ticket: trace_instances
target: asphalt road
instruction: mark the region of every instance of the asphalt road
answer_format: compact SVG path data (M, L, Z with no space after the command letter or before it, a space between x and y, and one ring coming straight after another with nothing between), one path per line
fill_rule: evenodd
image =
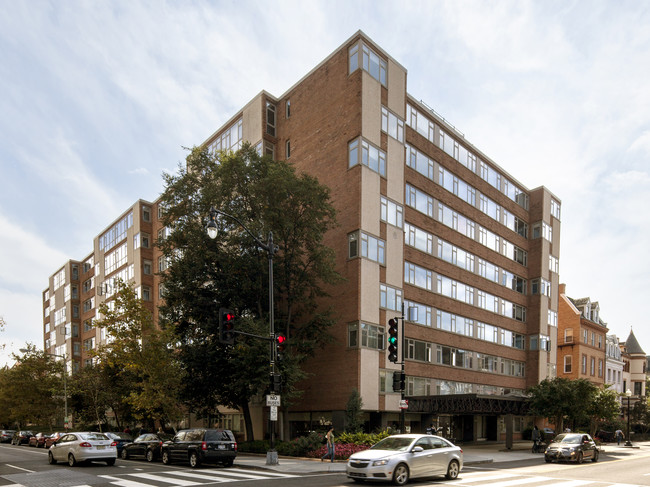
M341 474L302 474L287 472L274 472L262 469L234 467L228 468L205 466L193 470L187 465L176 464L167 466L158 462L150 463L143 461L118 459L115 466L109 467L102 463L70 467L66 465L49 465L47 461L47 450L2 444L0 448L0 486L51 487L168 487L213 486L235 481L238 487L297 487L301 486L324 487L338 487L356 485ZM456 481L447 481L443 478L413 481L411 485L420 487L453 485L460 487L621 487L650 486L650 450L629 450L603 455L598 463L587 462L581 465L569 464L546 464L541 456L536 459L484 464L466 467ZM369 483L368 485L386 485L379 483Z

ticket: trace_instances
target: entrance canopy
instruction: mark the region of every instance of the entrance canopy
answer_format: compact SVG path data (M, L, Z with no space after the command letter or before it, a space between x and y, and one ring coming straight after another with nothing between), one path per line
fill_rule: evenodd
M425 396L408 397L408 412L417 412L431 414L469 415L473 414L486 415L501 415L510 414L520 416L528 415L529 403L527 397L517 396L501 396L470 394L458 394L456 395L447 395Z

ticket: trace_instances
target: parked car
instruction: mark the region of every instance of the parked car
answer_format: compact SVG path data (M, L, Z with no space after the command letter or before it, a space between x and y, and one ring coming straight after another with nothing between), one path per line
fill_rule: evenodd
M59 432L55 432L49 436L45 439L45 443L44 447L49 449L53 443L54 443L66 433Z
M547 448L545 452L545 460L548 464L553 461L574 461L578 463L582 463L584 459L591 459L593 463L598 461L599 451L597 446L590 435L582 433L562 433L555 437L553 441Z
M8 443L12 441L13 436L15 432L15 430L1 430L0 433L0 443Z
M188 462L193 469L204 463L222 463L226 468L233 465L237 452L237 445L234 435L230 430L216 429L194 428L195 429L182 430L177 433L172 440L164 442L162 446L161 457L164 464L169 464L176 461Z
M114 441L115 441L117 449L118 456L121 454L122 448L125 443L133 442L133 438L130 434L121 432L105 432L104 434Z
M33 436L33 432L26 430L19 430L21 431L16 431L13 435L11 442L12 446L13 445L29 444L29 438Z
M28 443L29 447L35 447L40 448L44 447L45 441L45 440L48 435L45 434L41 432L40 432L29 438Z
M161 448L164 442L169 441L173 439L173 435L162 433L147 433L139 436L132 442L128 443L124 443L121 452L121 458L126 460L133 457L146 459L147 461L151 462L161 457Z
M444 438L434 435L412 434L390 436L382 440L367 450L356 453L349 458L346 468L347 476L355 481L367 480L392 482L397 485L404 485L412 478L419 478L443 475L448 479L452 480L457 478L463 466L463 454L462 449Z
M67 462L69 466L73 467L80 462L95 461L101 461L110 466L114 465L117 457L117 449L114 441L104 434L95 432L76 432L74 433L66 433L51 446L48 453L48 460L50 464L55 464L60 461Z

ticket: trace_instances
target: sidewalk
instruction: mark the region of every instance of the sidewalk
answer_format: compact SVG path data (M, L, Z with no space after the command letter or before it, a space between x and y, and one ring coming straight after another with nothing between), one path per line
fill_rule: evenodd
M266 455L242 454L238 455L235 461L235 465L245 468L255 468L282 473L296 474L337 473L345 472L346 466L346 461L325 462L315 459L288 457L280 457L278 465L266 465ZM514 443L512 450L505 449L505 444L462 445L465 466L536 459L543 463L543 454L530 452L532 444L530 441ZM639 442L630 447L625 447L622 443L619 447L614 443L605 444L600 447L601 455L625 456L643 453L650 453L650 442Z

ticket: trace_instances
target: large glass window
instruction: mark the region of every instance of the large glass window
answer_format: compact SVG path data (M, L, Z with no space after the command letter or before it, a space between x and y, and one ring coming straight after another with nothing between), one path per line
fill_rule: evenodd
M400 204L395 203L383 196L381 196L380 201L380 206L381 220L392 225L402 228L403 226L403 208Z
M385 177L386 175L386 156L385 152L368 143L368 142L361 138L353 140L349 144L349 167L352 167L358 164L361 164L367 167Z
M402 306L402 290L391 287L384 284L380 284L380 307L387 309L396 311L401 312Z
M382 131L383 131L393 138L403 143L404 141L404 122L386 108L382 106Z
M348 235L349 258L353 258L360 256L379 263L385 266L385 242L382 240L363 232L355 232Z

